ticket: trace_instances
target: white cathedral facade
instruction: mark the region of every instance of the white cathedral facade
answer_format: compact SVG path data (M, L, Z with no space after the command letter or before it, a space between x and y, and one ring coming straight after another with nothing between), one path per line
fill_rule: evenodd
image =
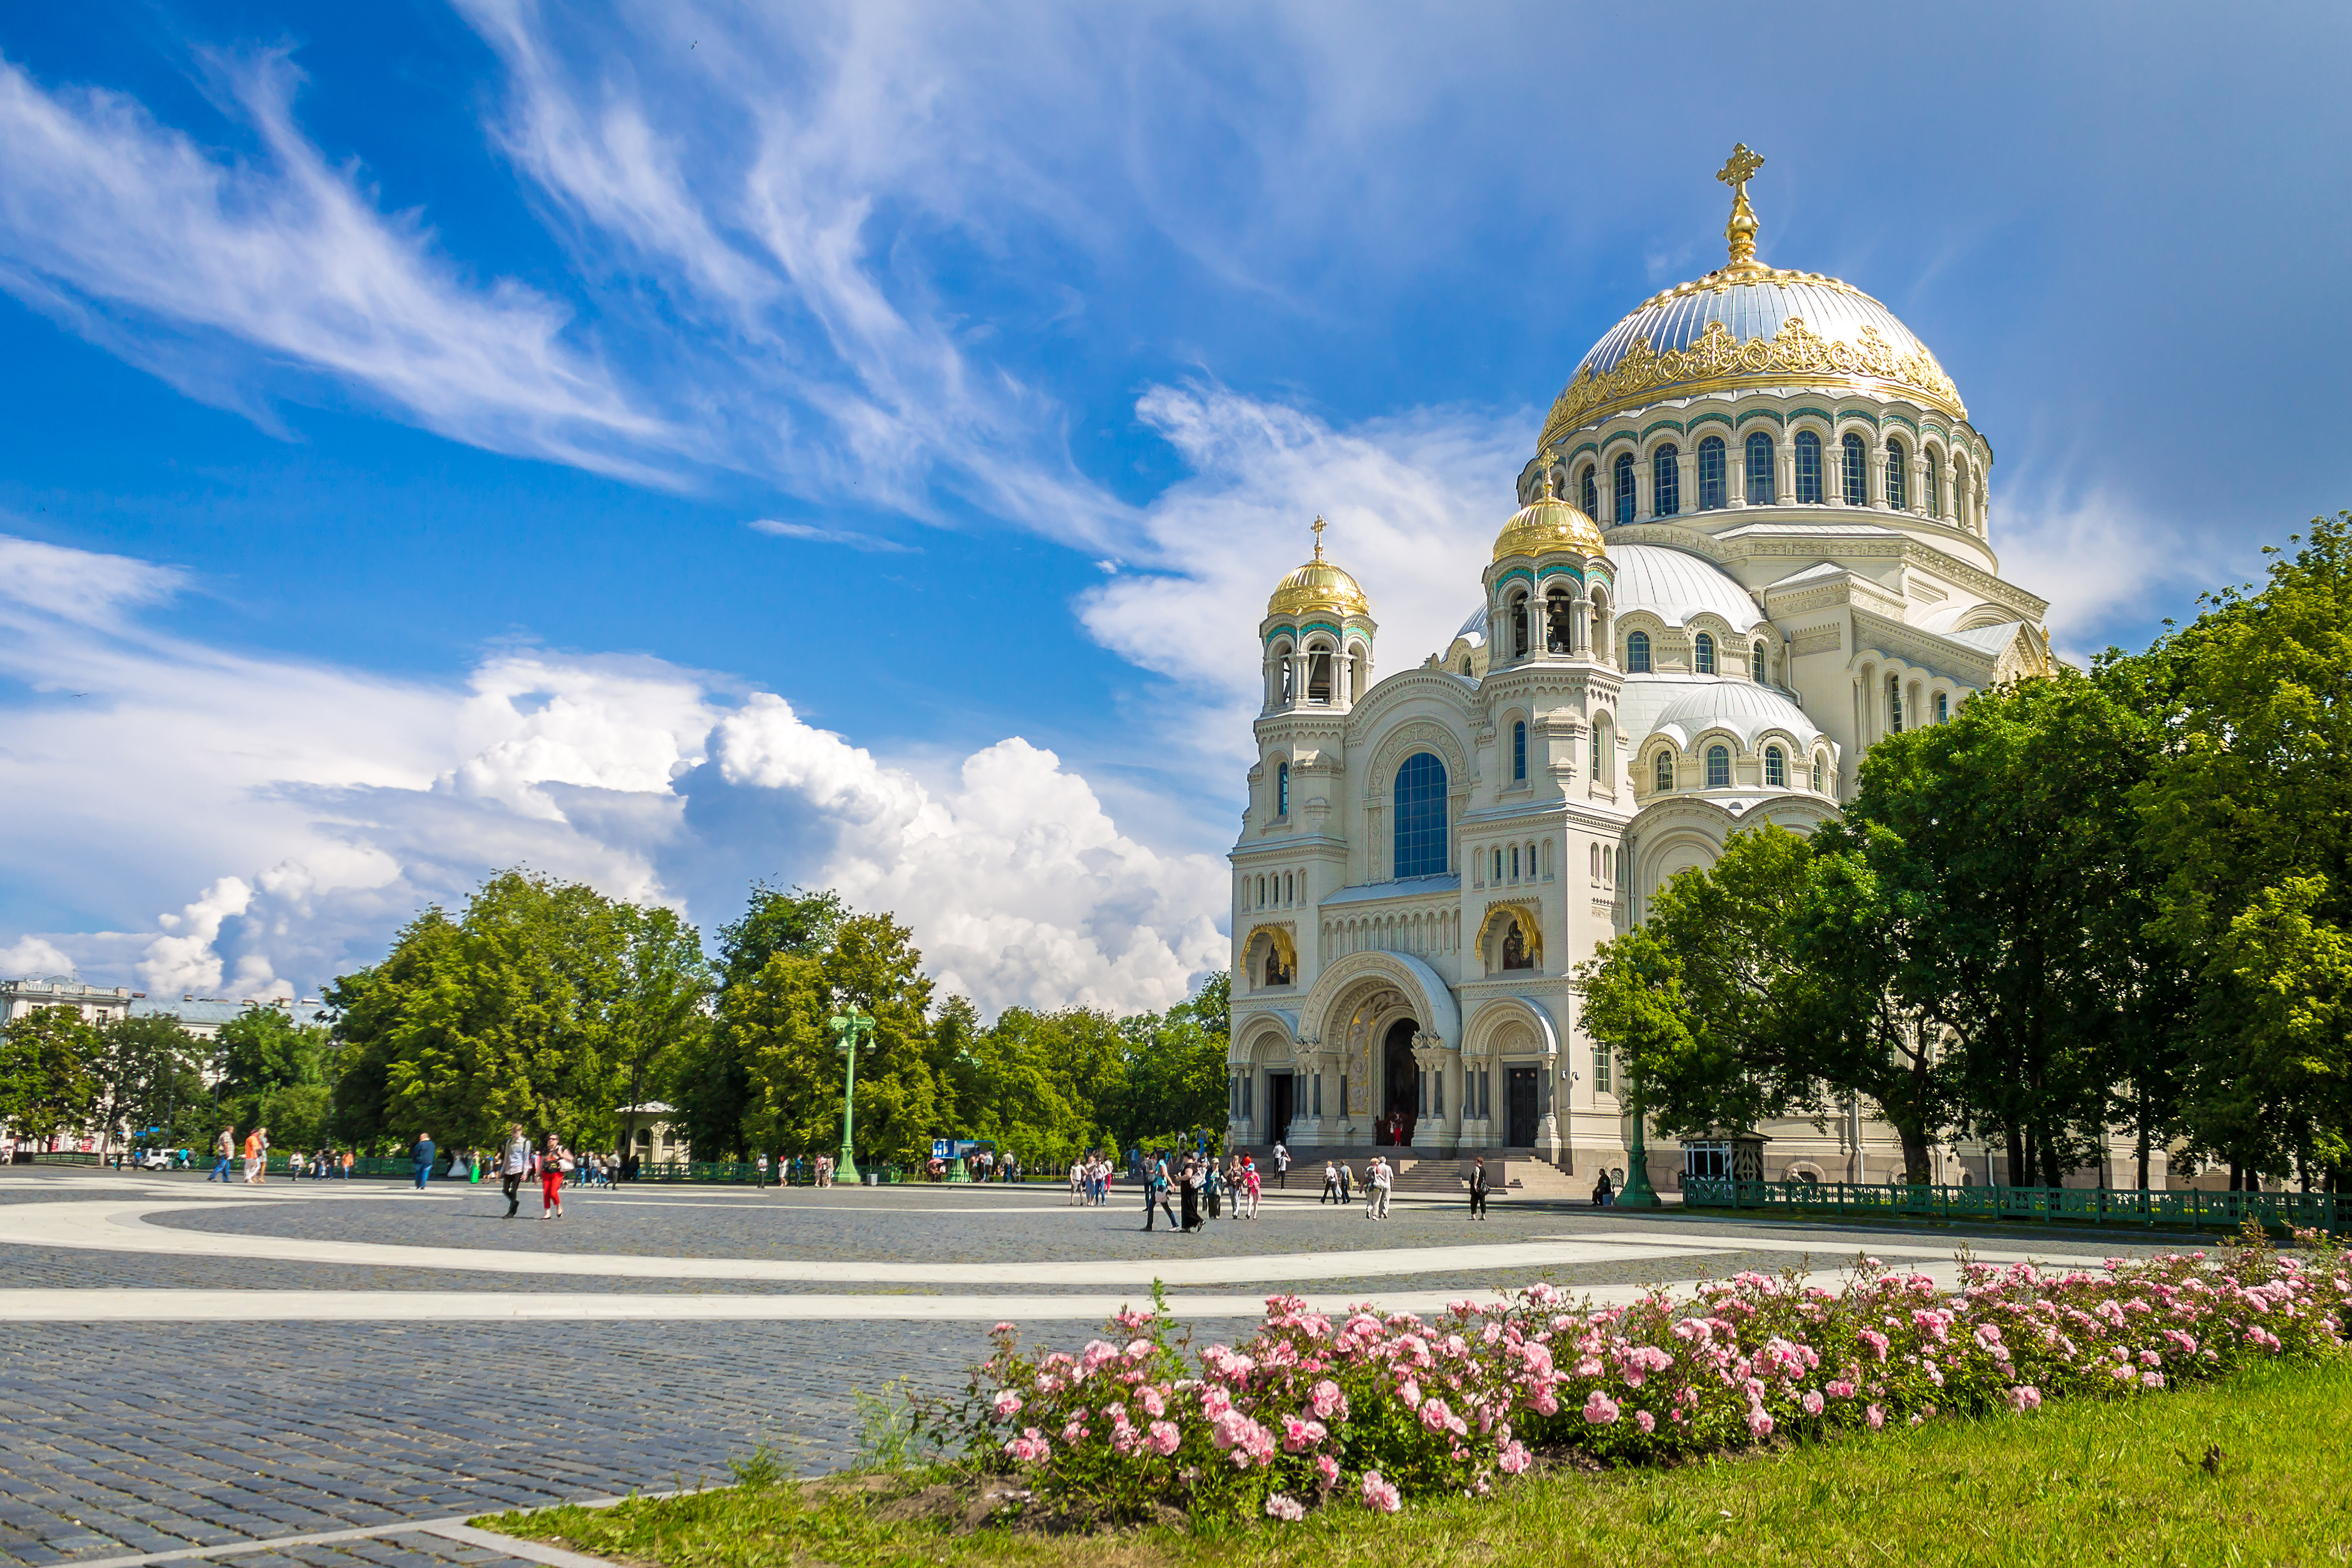
M1609 1060L1582 1031L1571 972L1681 869L1711 863L1733 832L1764 821L1806 831L1838 811L1861 753L1885 734L1942 721L1975 690L2051 668L2042 600L2000 576L1985 483L1994 455L1930 350L1879 302L1842 280L1760 265L1744 183L1758 162L1742 148L1721 177L1736 191L1727 266L1644 301L1599 340L1554 403L1466 618L1450 647L1377 680L1373 602L1321 547L1276 588L1260 629L1265 684L1244 828L1234 850L1230 1144L1262 1147L1279 1136L1301 1157L1402 1143L1402 1156L1500 1151L1585 1174L1624 1167L1630 1130ZM1809 1121L1766 1126L1767 1179L1883 1180L1901 1167L1892 1132L1853 1117L1823 1133ZM1937 1180L1988 1179L1980 1153L1938 1149ZM1671 1192L1685 1151L1652 1145L1651 1180Z

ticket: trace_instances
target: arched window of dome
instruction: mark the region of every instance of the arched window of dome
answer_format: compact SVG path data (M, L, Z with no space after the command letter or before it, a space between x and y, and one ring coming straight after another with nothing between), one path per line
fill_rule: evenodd
M1333 694L1333 655L1327 646L1317 644L1310 649L1308 660L1307 699L1312 704L1330 704Z
M1656 449L1653 455L1653 516L1659 517L1674 517L1679 514L1679 453L1676 445L1666 444Z
M1287 705L1294 699L1296 673L1292 646L1286 641L1276 644L1274 652L1277 671L1275 685L1275 698L1279 704Z
M1824 501L1822 446L1819 435L1811 430L1800 431L1794 439L1795 481L1795 500L1798 505L1822 505Z
M1767 667L1765 645L1760 640L1751 645L1750 671L1751 678L1756 684L1762 685L1767 683Z
M1925 464L1923 509L1929 517L1941 519L1940 472L1938 457L1932 448L1925 453Z
M1812 791L1817 794L1825 793L1825 759L1817 753L1811 761L1811 782Z
M1787 783L1785 753L1780 747L1773 746L1767 748L1764 758L1765 784L1771 788L1785 788Z
M1774 444L1769 434L1759 430L1748 437L1745 445L1745 493L1747 503L1752 506L1774 504L1775 497Z
M1861 507L1867 504L1866 449L1864 439L1857 434L1849 432L1842 439L1843 465L1843 498L1845 505Z
M1934 722L1938 725L1946 723L1948 718L1948 694L1939 691L1935 694L1934 702Z
M1290 770L1286 759L1276 766L1276 816L1286 819L1290 814Z
M1586 645L1589 650L1599 650L1606 658L1606 651L1613 647L1613 635L1612 628L1608 596L1605 591L1594 586L1590 592L1590 618Z
M1444 763L1432 752L1417 752L1400 766L1394 787L1394 876L1398 879L1444 874L1447 869L1447 779Z
M1965 459L1956 454L1952 460L1953 520L1960 527L1974 530L1972 501L1969 487L1969 469Z
M1514 591L1508 601L1507 620L1511 629L1513 657L1523 657L1528 653L1529 634L1528 601L1525 591Z
M1655 789L1662 792L1670 791L1675 788L1675 772L1674 757L1670 751L1663 750L1657 754L1654 763L1654 782Z
M1614 521L1621 525L1633 522L1635 515L1635 477L1634 460L1632 453L1622 453L1612 465L1613 510Z
M1528 738L1527 727L1524 721L1514 721L1512 727L1512 779L1516 782L1524 782L1528 776Z
M1627 668L1629 673L1648 674L1652 672L1651 640L1646 632L1638 630L1630 633L1627 639Z
M1890 436L1886 443L1886 498L1889 508L1899 511L1908 509L1907 494L1907 476L1905 447L1900 438Z
M1899 676L1888 675L1887 680L1889 733L1901 734L1905 727L1904 704Z
M1591 731L1590 776L1592 783L1606 788L1613 781L1612 763L1614 752L1613 737L1610 721L1605 715L1596 718Z
M1728 788L1731 782L1730 754L1727 747L1719 744L1709 747L1706 754L1706 787L1711 789Z
M1348 662L1348 700L1351 703L1360 701L1363 695L1365 667L1365 653L1361 643L1350 645ZM1465 674L1469 673L1465 661Z
M1727 505L1727 460L1726 444L1722 438L1710 435L1700 442L1697 451L1698 508L1702 510L1722 508Z
M1545 632L1547 651L1557 655L1573 652L1574 635L1574 601L1566 589L1555 586L1548 594L1545 602Z
M1473 660L1468 656L1465 656L1460 674L1465 678L1472 677L1474 674Z
M1711 633L1701 632L1696 636L1695 645L1695 670L1696 674L1711 675L1717 674L1717 660L1716 643Z
M1589 463L1581 470L1580 480L1580 492L1582 507L1588 517L1598 517L1599 511L1597 497L1596 471L1594 465Z

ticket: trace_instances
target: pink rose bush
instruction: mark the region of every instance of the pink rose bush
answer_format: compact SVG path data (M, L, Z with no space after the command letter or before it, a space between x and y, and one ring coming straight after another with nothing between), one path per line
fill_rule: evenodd
M1920 1422L1941 1413L2027 1416L2050 1399L2135 1397L2267 1359L2340 1353L2352 1314L2352 1283L2335 1247L2307 1232L2300 1256L2248 1244L2221 1256L2175 1255L2089 1270L1966 1263L1959 1291L1867 1261L1839 1291L1752 1272L1621 1306L1591 1307L1541 1283L1500 1304L1457 1302L1435 1321L1358 1308L1335 1321L1294 1296L1274 1296L1255 1333L1241 1345L1211 1345L1188 1363L1163 1313L1125 1312L1081 1352L1025 1354L1013 1326L1001 1323L964 1406L943 1413L944 1437L1019 1475L1047 1506L1070 1516L1135 1518L1156 1504L1293 1521L1318 1506L1396 1511L1407 1498L1486 1490L1551 1452L1580 1450L1608 1462L1637 1462Z

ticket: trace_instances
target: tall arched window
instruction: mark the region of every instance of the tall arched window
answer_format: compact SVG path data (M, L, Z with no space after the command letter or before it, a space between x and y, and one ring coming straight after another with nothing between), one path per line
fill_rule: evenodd
M1812 791L1817 794L1825 793L1825 761L1821 756L1816 755L1811 762L1811 784Z
M1931 449L1925 454L1925 465L1923 509L1930 518L1941 518L1940 470L1939 461L1936 453Z
M1766 786L1773 788L1785 788L1787 783L1785 753L1780 747L1773 746L1767 748L1764 758L1764 774Z
M1289 766L1286 760L1278 764L1276 774L1276 814L1279 817L1288 817L1290 810L1290 774Z
M1331 702L1333 692L1333 655L1328 648L1318 645L1311 648L1308 656L1307 698L1310 703L1328 704Z
M1286 705L1294 700L1296 673L1291 646L1286 643L1276 645L1276 656L1279 665L1277 698L1279 703Z
M1528 740L1527 727L1524 721L1515 721L1512 727L1512 778L1514 781L1525 781L1528 776Z
M1731 782L1730 754L1727 747L1718 744L1709 747L1706 755L1706 787L1711 789L1728 788Z
M1596 719L1591 732L1589 767L1591 782L1605 787L1612 781L1613 769L1610 766L1614 749L1612 737L1606 716Z
M1759 641L1751 645L1750 677L1756 684L1762 685L1767 682L1767 667L1765 645Z
M1798 505L1822 505L1824 499L1822 445L1818 434L1809 430L1800 432L1794 438L1795 498Z
M1698 509L1718 509L1727 506L1727 465L1726 444L1721 437L1708 436L1700 442L1697 452Z
M1956 455L1952 461L1952 480L1954 501L1952 518L1958 525L1973 529L1974 524L1971 497L1969 490L1969 469L1965 459Z
M1893 510L1908 510L1907 493L1907 476L1905 447L1898 437L1889 437L1886 443L1886 497L1888 505Z
M1628 634L1626 661L1629 673L1648 674L1652 672L1651 640L1646 632L1637 630Z
M1905 726L1904 707L1899 677L1891 674L1887 680L1888 711L1890 733L1903 733Z
M1850 432L1843 436L1841 444L1843 455L1843 499L1847 506L1861 507L1867 505L1866 446L1861 435Z
M1675 445L1669 444L1657 448L1653 456L1653 516L1660 517L1677 516L1679 512L1679 452Z
M1515 657L1523 657L1528 653L1529 636L1528 599L1524 592L1516 592L1510 597L1508 615L1512 640L1512 652Z
M1595 472L1593 465L1587 464L1581 471L1580 482L1580 492L1582 508L1588 516L1597 517L1599 514Z
M1613 504L1614 521L1621 525L1634 521L1636 498L1634 460L1632 453L1623 453L1617 457L1612 465Z
M1399 878L1442 875L1447 871L1447 779L1444 763L1433 753L1420 752L1408 758L1398 769L1394 792L1394 877Z
M1709 632L1700 632L1696 639L1695 667L1696 673L1702 674L1715 674L1717 671L1716 642Z
M1774 444L1769 434L1759 431L1748 437L1745 445L1745 495L1748 505L1771 505L1775 499Z
M1654 765L1654 785L1658 791L1670 791L1675 788L1675 761L1671 752L1662 750L1655 758Z
M1940 725L1948 720L1948 694L1940 691L1935 694L1934 706L1935 723Z
M1546 596L1544 613L1545 643L1549 653L1562 654L1574 652L1574 601L1565 587L1555 586Z

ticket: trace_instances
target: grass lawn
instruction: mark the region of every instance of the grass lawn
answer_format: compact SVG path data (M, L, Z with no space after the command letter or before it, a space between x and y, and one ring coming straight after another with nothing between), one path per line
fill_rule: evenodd
M1422 1503L1389 1518L1342 1503L1294 1526L1261 1521L1202 1535L1167 1527L1066 1536L900 1517L917 1479L872 1479L865 1491L779 1484L597 1510L562 1509L481 1519L483 1527L666 1568L898 1564L979 1568L1138 1568L1143 1564L1254 1565L1545 1564L1547 1568L1735 1562L1744 1568L1785 1564L2352 1564L2352 1358L2262 1367L2225 1383L2112 1403L2056 1404L2028 1415L1949 1423L1674 1469L1537 1475L1506 1486L1494 1499Z

